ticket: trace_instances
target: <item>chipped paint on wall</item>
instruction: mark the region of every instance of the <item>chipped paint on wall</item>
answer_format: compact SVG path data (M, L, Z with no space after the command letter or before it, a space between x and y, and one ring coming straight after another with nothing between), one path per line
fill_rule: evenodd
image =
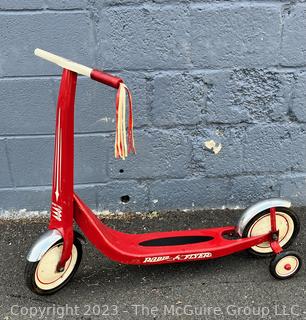
M109 122L114 123L115 121L115 119L110 117L104 117L100 119L96 122L103 122L108 123Z
M222 144L214 141L215 140L208 140L203 143L204 147L212 152L217 155L221 150L222 148Z

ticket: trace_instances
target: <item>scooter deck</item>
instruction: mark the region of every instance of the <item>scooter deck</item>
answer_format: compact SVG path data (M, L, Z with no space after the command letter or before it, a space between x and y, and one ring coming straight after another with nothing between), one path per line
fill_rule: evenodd
M84 202L75 194L74 197L75 202L74 211L74 216L76 221L87 238L106 256L115 261L126 264L154 264L184 262L192 260L202 260L216 258L231 254L271 240L271 235L270 233L254 237L234 239L226 236L236 231L234 226L194 230L187 230L163 232L155 232L143 234L134 234L124 233L113 229L103 224Z

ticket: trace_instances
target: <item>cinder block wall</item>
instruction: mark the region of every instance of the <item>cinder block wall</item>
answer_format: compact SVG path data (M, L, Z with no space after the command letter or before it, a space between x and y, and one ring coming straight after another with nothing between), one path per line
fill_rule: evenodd
M302 1L231 1L113 0L95 1L78 0L68 1L34 0L28 1L0 0L0 209L5 210L43 210L49 208L55 108L61 69L33 56L33 49L39 47L90 66L95 66L123 77L134 95L137 156L124 161L115 160L113 156L114 130L114 90L83 78L79 78L76 107L76 159L75 180L77 192L95 209L102 210L139 211L173 209L244 207L262 198L283 196L293 200L295 205L306 205L306 4ZM123 203L120 198L127 195L131 198L128 203Z

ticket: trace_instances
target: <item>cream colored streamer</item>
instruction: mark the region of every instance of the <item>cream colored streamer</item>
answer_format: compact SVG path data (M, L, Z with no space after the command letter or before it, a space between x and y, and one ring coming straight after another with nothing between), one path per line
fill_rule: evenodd
M118 119L116 136L115 145L115 157L117 158L119 157L123 159L123 160L127 157L128 151L126 137L126 92L125 85L121 83L118 90L119 90L118 114Z

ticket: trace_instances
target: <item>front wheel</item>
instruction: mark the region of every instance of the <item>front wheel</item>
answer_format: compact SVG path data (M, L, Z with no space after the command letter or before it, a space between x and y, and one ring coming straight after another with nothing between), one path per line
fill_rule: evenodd
M302 265L302 260L300 256L297 252L291 251L285 252L287 251L283 252L282 252L274 257L275 258L271 260L270 267L270 272L273 277L277 279L282 280L288 279L292 277L296 274L297 274L300 269Z
M300 223L298 218L294 211L290 209L281 207L276 207L276 226L279 231L279 243L282 248L288 248L295 239L299 232L300 228ZM249 221L243 231L242 234L243 237L250 237L262 235L269 233L271 230L270 209L260 212ZM268 256L273 254L273 250L271 247L270 242L265 242L252 247L249 250L249 252L257 256Z
M46 251L39 261L33 262L27 261L25 269L25 281L30 290L40 295L49 295L55 293L66 285L75 274L80 264L82 256L82 246L79 240L75 237L72 249L72 254L66 263L63 271L59 272L57 270L57 266L60 259L63 247L63 240L61 239Z

